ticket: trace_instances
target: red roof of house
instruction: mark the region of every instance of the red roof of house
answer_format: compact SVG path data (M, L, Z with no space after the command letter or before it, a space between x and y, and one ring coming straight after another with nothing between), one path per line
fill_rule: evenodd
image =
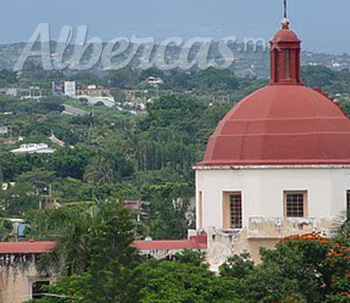
M193 249L207 249L207 236L205 235L191 236L189 240L168 240L146 241L134 241L132 245L140 250L170 250ZM0 254L36 254L45 253L50 251L54 249L58 242L48 241L40 241L28 240L30 241L16 242L0 242Z
M51 251L56 246L56 242L50 241L38 241L28 240L30 241L20 242L0 242L0 254L20 254L39 253L43 253Z
M141 241L134 241L133 245L137 248L142 251L153 250L170 250L193 249L207 249L207 235L200 235L198 236L194 236L187 240L163 240Z

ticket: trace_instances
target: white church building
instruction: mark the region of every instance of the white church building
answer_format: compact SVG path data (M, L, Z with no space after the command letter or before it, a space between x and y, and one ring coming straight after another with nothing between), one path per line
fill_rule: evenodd
M300 72L300 41L295 33L289 29L289 19L283 19L282 29L278 31L271 41L271 76L269 85L253 93L234 106L218 125L214 133L209 140L203 161L196 165L196 204L197 230L204 230L208 236L208 258L214 267L218 265L233 253L239 253L245 250L251 253L254 259L259 260L259 247L271 247L285 236L316 231L329 235L349 206L350 192L350 121L335 101L326 94L302 84Z

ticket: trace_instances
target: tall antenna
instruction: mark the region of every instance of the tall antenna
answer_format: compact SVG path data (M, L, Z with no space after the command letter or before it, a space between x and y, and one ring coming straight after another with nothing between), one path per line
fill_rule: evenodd
M288 17L287 12L287 8L288 10L287 5L287 0L284 0L284 18L287 18Z

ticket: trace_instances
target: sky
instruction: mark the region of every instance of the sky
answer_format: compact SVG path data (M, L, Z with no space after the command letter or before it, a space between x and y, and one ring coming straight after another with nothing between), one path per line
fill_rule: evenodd
M216 40L229 36L236 36L240 38L260 38L269 39L279 29L282 16L282 0L143 0L14 0L2 2L0 24L1 28L0 43L27 42L40 23L48 23L50 27L52 40L57 38L63 25L70 25L75 29L80 25L88 25L89 37L97 36L107 41L117 37L154 37L159 42L174 36L189 39L193 37L210 37ZM297 32L299 37L303 42L303 50L337 54L350 53L350 0L289 0L289 18L291 22L291 28Z

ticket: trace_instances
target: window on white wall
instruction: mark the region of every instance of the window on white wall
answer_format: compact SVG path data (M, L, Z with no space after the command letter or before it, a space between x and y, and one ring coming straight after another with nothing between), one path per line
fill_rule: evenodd
M350 190L347 190L347 208L346 210L348 219L350 216Z
M307 215L307 192L305 191L285 191L284 194L284 212L286 217L306 217Z
M234 229L241 229L242 227L242 197L241 193L232 193L230 196L230 210L231 224L231 228Z
M240 192L229 192L229 191L223 193L223 229L242 229L243 227L243 218L242 197L242 193Z
M197 218L198 222L199 229L202 229L203 227L203 195L202 191L199 191L199 206L198 215L199 217Z

